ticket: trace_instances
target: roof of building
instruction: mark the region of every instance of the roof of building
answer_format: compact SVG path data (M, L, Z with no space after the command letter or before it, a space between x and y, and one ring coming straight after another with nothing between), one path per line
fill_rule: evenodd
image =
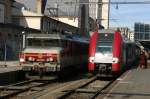
M28 10L22 9L22 10L14 8L12 10L12 15L14 16L25 17L29 16L36 17L42 17L44 15L36 13Z
M77 16L79 15L79 10L78 12L79 6L78 4L67 4L64 2L75 2L75 0L47 0L47 3L45 9L44 14L50 16ZM30 3L29 0L16 0L16 1L21 3L25 5L28 9L30 9L35 12L36 10L36 5L35 7L36 1L37 0L30 0ZM58 15L57 14L57 8L58 10ZM80 0L76 0L77 2Z

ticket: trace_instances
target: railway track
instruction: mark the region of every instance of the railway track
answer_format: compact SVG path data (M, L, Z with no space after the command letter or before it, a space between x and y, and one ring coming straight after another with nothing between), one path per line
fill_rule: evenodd
M35 98L39 99L45 99L45 97L54 97L54 99L70 99L68 98L75 99L93 99L98 96L102 94L113 81L114 80L110 81L107 80L105 81L100 80L96 77L91 77L93 78L83 79L85 78L75 81L57 82L57 80L32 80L26 81L11 85L7 86L1 86L0 89L0 99L8 99L6 98L15 99L31 99ZM43 97L44 95L44 98Z
M18 83L6 86L0 86L0 99L5 99L12 98L20 94L25 92L29 92L30 90L30 93L34 92L38 92L44 90L43 87L44 86L46 86L54 82L56 80L54 79L52 80L31 80L25 81Z
M65 91L62 91L66 93L58 98L59 99L95 99L98 95L102 93L103 91L104 90L114 82L114 80L108 81L102 81L97 78L99 77L94 77L92 78L88 81L81 85L77 88L69 90L63 90Z

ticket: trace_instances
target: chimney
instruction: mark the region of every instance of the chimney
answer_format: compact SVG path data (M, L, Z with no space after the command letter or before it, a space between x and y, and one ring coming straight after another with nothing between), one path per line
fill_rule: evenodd
M42 0L36 0L36 11L38 14L42 14Z

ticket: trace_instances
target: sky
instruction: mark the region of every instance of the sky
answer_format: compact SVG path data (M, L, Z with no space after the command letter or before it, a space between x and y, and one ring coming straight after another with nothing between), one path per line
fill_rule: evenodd
M114 5L110 5L110 27L117 27L121 26L124 27L128 27L132 29L132 31L134 27L134 23L137 22L145 23L150 24L150 4L142 4L134 5L130 4L118 5L118 9L116 9L116 5L112 4ZM35 0L15 0L17 1L21 1L25 3L25 4L30 6L32 8L30 9L35 9ZM133 2L140 1L138 2L146 1L150 1L150 0L109 0L112 2Z
M125 5L118 5L118 9L116 9L116 5L110 5L110 26L113 27L120 26L124 27L128 27L132 29L134 28L134 24L135 22L139 22L143 23L150 24L150 4L143 4L133 5L125 4L127 5L123 4ZM112 2L115 1L121 2L122 1L132 2L139 1L139 2L142 1L140 2L145 1L150 1L150 0L111 0Z

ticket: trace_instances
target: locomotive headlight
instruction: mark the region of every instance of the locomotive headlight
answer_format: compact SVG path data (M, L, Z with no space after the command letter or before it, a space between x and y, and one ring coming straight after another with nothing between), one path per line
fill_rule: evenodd
M35 58L32 58L32 61L35 61Z
M54 59L51 57L48 59L52 62Z
M25 62L25 59L24 58L20 58L20 62Z
M46 61L50 61L49 57L48 59L47 57Z
M32 61L32 57L29 57L28 60L31 61Z
M113 57L112 62L113 63L118 63L119 61L120 60L116 57Z
M89 57L89 62L94 63L94 57Z

